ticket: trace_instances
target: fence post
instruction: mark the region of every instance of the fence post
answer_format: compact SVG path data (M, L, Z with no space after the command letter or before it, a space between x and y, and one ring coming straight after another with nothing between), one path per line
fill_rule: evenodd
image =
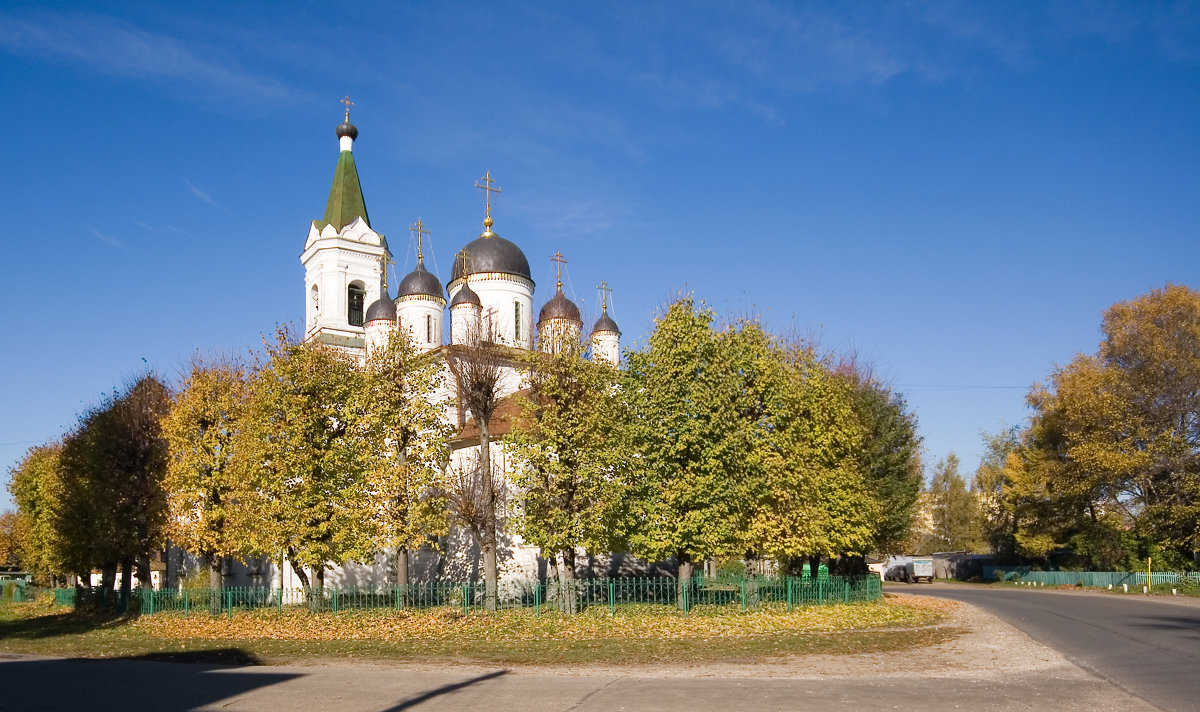
M338 596L339 588L335 586L332 591L332 611L335 616L338 612Z
M610 610L610 616L615 616L615 589L616 585L615 582L610 579L608 583Z
M153 615L155 611L154 610L154 590L151 588L147 590L147 594L148 604L146 607L148 608L147 615Z
M231 589L226 592L227 606L227 618L232 618L233 592Z
M850 598L850 591L851 583L850 578L846 577L843 579L844 587L844 602L849 604Z
M469 608L470 584L464 584L462 588L463 599L464 615L469 614Z
M189 617L189 590L184 588L183 592L184 608L185 618Z
M277 613L281 615L282 613L282 607L283 589L281 588L277 590Z
M823 605L824 583L824 579L817 578L818 598L818 605Z
M741 593L741 608L742 612L746 612L746 582L744 578L743 578L740 585Z
M540 617L541 595L541 582L535 579L534 588L535 617Z
M793 577L786 577L786 584L787 609L789 612L793 611L794 602L793 593Z

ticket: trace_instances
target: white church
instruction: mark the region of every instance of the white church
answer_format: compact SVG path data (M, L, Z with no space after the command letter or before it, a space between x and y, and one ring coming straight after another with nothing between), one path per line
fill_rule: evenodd
M559 262L559 278L554 295L542 306L534 322L535 286L527 257L517 245L492 231L491 194L498 191L489 173L475 187L483 190L486 198L482 232L456 252L451 273L445 285L425 267L423 237L428 234L420 220L411 228L416 235L417 257L415 269L401 279L394 295L390 293L386 271L393 258L385 238L370 223L352 152L359 130L350 122L348 109L345 122L336 128L340 152L323 219L312 221L300 259L305 269L305 338L346 350L364 360L370 350L382 345L396 331L406 329L419 351L443 354L450 346L470 345L480 338L515 349L529 350L545 345L584 337L580 309L563 293L561 278L562 255L551 257ZM415 551L410 568L412 581L473 579L482 575L477 551L465 532L457 532L439 543L440 551ZM395 582L394 553L381 552L374 563L347 563L325 572L325 585L383 585ZM526 580L545 575L545 565L537 548L524 545L510 532L499 549L501 578ZM593 357L617 363L620 357L620 331L608 312L606 291L601 314L587 335ZM264 561L257 567L233 566L231 583L293 588L301 584L289 565L281 573L274 563ZM452 442L451 466L478 454L477 436L471 437L470 415L450 396L445 417L460 433ZM491 448L494 472L506 472L506 453L501 437L508 429L499 422ZM500 384L502 399L525 387L518 369L508 366ZM443 335L447 311L449 315L449 345ZM444 388L453 389L453 379L446 375Z

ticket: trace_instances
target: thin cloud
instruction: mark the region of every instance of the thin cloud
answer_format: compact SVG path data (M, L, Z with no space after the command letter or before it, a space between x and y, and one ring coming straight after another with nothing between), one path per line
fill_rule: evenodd
M139 79L182 80L225 96L233 95L251 101L298 100L297 92L275 79L249 70L220 50L186 43L169 35L148 31L126 22L101 15L83 13L38 11L21 15L13 13L0 14L0 49L17 55L66 62L111 75Z
M185 229L172 225L158 226L152 225L140 220L135 219L134 222L137 226L149 232L158 233L162 233L169 232L190 237L191 233Z
M96 238L109 245L123 249L129 248L126 244L119 240L103 233L94 227L90 227L91 231Z
M215 208L223 210L223 208L210 196L205 192L201 190L194 185L189 180L185 178L185 182L193 194L202 201Z

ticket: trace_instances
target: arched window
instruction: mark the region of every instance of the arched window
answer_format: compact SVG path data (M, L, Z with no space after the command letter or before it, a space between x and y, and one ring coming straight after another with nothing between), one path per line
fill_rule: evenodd
M431 315L426 315L426 343L432 343L433 337L433 321Z
M347 298L348 310L347 315L348 321L351 326L363 326L364 322L364 314L365 290L360 282L353 282L348 288L348 300Z
M519 301L514 301L514 345L519 345L521 338L521 305Z

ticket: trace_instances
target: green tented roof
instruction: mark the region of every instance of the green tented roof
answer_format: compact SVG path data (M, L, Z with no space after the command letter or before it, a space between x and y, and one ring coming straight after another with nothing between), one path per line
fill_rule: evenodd
M340 154L322 224L332 224L336 229L340 230L359 216L370 226L352 151L343 150Z

